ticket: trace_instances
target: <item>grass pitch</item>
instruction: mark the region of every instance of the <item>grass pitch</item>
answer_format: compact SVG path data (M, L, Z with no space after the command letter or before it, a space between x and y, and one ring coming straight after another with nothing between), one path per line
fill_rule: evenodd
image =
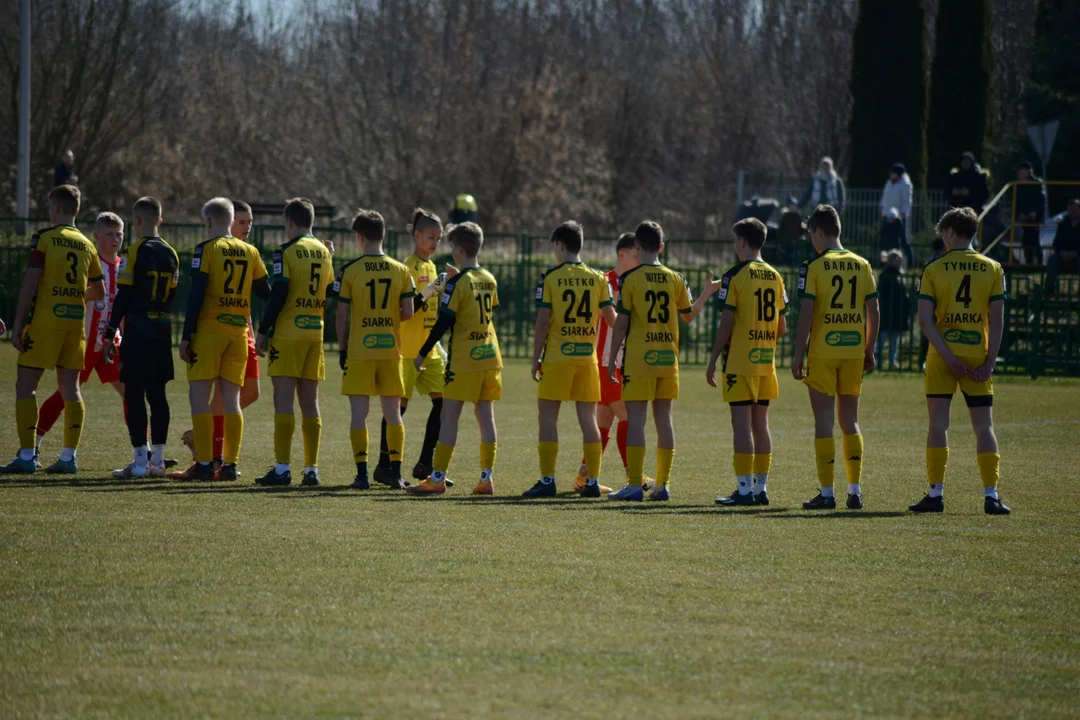
M477 467L475 424L467 413L451 473L460 483L441 499L413 499L381 488L364 493L342 489L352 479L346 411L335 367L324 391L323 489L262 490L250 482L272 459L270 384L248 412L239 483L192 485L156 480L114 482L107 472L130 459L117 396L93 380L85 389L89 413L76 478L5 479L0 484L0 703L5 717L506 716L711 716L1076 717L1080 704L1080 487L1077 483L1080 386L1071 382L1001 380L995 405L1003 460L1002 496L1015 513L1002 519L984 516L971 432L961 402L956 403L944 516L914 517L904 510L924 492L925 411L920 377L872 375L865 383L865 511L806 514L799 504L815 492L810 411L805 391L785 374L772 414L775 447L770 507L723 511L712 499L733 489L728 412L696 366L685 368L676 414L677 448L671 503L628 507L567 496L526 504L514 498L535 481L535 393L524 363L508 364L505 398L495 409L500 433L495 499L469 498ZM572 412L564 410L560 484L567 490L581 452ZM190 424L183 380L170 385L174 413L170 455L185 458L178 434ZM428 403L419 399L407 415L407 460L414 459ZM14 351L0 345L0 379L7 408L13 408ZM1 451L10 457L17 445L11 413L0 429ZM602 481L620 485L618 455L610 446ZM59 428L45 443L47 460L60 448Z

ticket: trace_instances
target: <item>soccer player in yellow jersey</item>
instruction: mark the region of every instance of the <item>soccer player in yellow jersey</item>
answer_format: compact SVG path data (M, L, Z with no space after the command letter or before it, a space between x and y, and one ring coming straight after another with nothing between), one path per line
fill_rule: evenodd
M404 445L404 427L401 416L400 400L404 393L400 334L402 323L412 317L415 288L407 267L383 254L386 222L377 211L360 209L352 224L363 254L342 268L333 287L339 301L336 313L336 326L343 370L342 394L349 396L352 420L350 436L357 473L351 488L365 490L369 488L367 419L371 396L378 396L387 425L387 442L390 459L390 475L387 484L396 490L406 487L401 475L401 462Z
M407 490L414 494L442 494L446 488L446 473L456 445L459 419L465 402L472 402L480 431L480 480L473 490L473 494L490 495L494 494L493 475L497 441L493 403L502 397L501 367L502 360L492 316L499 303L496 279L479 265L477 257L483 243L482 229L472 221L453 226L448 236L453 259L460 272L448 281L441 300L436 324L414 361L418 369L423 368L431 351L447 330L451 331L445 377L444 398L439 440L434 451L432 476Z
M623 399L626 405L628 420L627 458L627 486L607 497L613 501L640 501L644 499L642 484L645 452L645 426L648 403L652 403L657 432L656 485L648 496L650 500L665 501L669 499L668 487L675 446L671 407L679 392L678 358L679 318L690 324L699 314L709 298L720 286L711 273L702 295L693 303L685 277L659 263L659 255L665 247L662 227L654 221L644 221L634 231L642 264L621 276L617 319L614 329L607 371L609 380L615 382L617 352L625 340L622 371Z
M761 251L767 236L767 228L761 221L748 217L733 226L736 252L740 262L723 275L718 297L723 310L706 376L708 383L716 388L716 364L723 353L722 378L724 400L729 404L733 429L734 453L733 460L738 489L729 496L718 498L716 503L723 506L768 505L767 480L771 465L772 443L768 420L769 403L779 395L775 364L777 339L786 332L787 297L782 279L776 270L762 260Z
M1000 458L992 417L993 391L992 376L1003 335L1006 286L1001 265L972 249L972 242L978 230L978 216L969 208L956 208L945 213L936 229L944 239L948 252L925 267L920 281L918 310L921 329L930 342L925 371L925 386L929 415L926 461L930 488L926 496L909 509L915 513L943 512L943 485L949 453L947 433L949 428L951 400L958 386L963 393L976 437L977 461L984 489L984 512L991 515L1007 515L1011 510L1001 502L997 492Z
M815 457L820 490L818 495L803 504L805 509L834 509L836 505L833 489L834 479L835 447L833 436L834 405L843 434L843 454L848 483L847 509L863 508L861 485L863 445L858 416L863 373L875 367L874 352L879 325L879 312L875 280L869 262L840 245L841 224L837 211L829 205L819 205L808 220L808 227L817 257L801 266L799 280L800 309L792 374L807 385L815 420Z
M418 207L414 212L411 227L415 250L404 262L410 273L416 288L413 317L402 323L401 331L404 392L401 402L401 414L405 414L414 390L431 398L432 406L428 416L421 450L411 476L418 480L427 479L431 475L434 448L439 435L445 367L441 347L436 346L426 359L422 370L417 370L413 362L435 324L438 311L436 298L443 291L447 278L447 273L439 274L435 264L431 260L440 242L443 231L442 221L437 215ZM386 434L386 418L382 422L379 463L376 467L373 476L376 481L385 483L389 476L390 459L387 451ZM449 273L456 274L456 269L448 265Z
M268 370L274 389L274 438L275 466L255 483L265 486L285 486L291 483L291 449L295 426L293 399L295 394L300 404L304 457L304 466L301 485L307 487L319 486L318 459L322 426L318 402L318 384L325 379L323 339L323 319L327 292L334 282L330 250L312 235L315 207L306 197L287 200L283 213L287 242L275 250L273 258L273 283L269 302L259 326L256 347L258 356L269 356Z
M79 376L83 368L86 345L85 321L86 303L105 299L102 269L95 246L73 226L82 200L79 191L75 186L61 185L49 192L49 211L52 227L34 234L31 242L29 264L21 285L13 328L13 345L19 353L16 386L15 416L20 444L19 454L0 473L28 474L36 471L35 442L38 413L36 390L45 370L56 369L59 388L64 400L64 443L59 459L45 472L67 474L77 473L75 457L85 420L85 408L80 389Z
M580 493L582 497L601 497L599 475L603 448L596 415L597 404L600 399L600 383L596 368L597 329L601 320L611 327L615 321L615 312L606 275L581 263L580 254L584 239L582 227L571 220L557 227L550 238L561 264L543 274L537 289L538 314L535 327L532 375L538 382L540 480L522 495L527 498L555 497L555 473L558 451L558 417L562 402L575 402L578 420L583 436L583 448L586 461L586 484Z
M218 197L207 202L202 210L209 239L196 247L192 258L191 283L179 355L188 365L189 397L191 406L196 462L177 479L210 480L215 478L212 449L214 432L210 398L214 385L219 382L224 409L224 433L223 464L216 476L222 480L235 480L238 476L236 467L243 435L243 418L240 405L240 394L247 363L247 336L251 313L251 295L266 299L270 296L270 284L264 264L256 248L232 236L230 232L234 217L234 204L226 198Z

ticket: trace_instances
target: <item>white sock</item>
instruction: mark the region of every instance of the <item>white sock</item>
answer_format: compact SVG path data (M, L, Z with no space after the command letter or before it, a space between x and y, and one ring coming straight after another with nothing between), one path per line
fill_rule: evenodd
M480 481L482 482L491 481L493 478L493 470L490 468L484 468L480 474Z
M820 487L820 494L824 497L828 498L834 496L834 487Z
M854 495L861 496L861 489L860 484L856 483L848 483L848 495Z
M146 467L148 462L147 449L145 445L134 447L134 464L139 467Z
M940 484L931 484L928 493L928 497L935 498L942 497L943 493L943 484L939 483Z
M62 448L59 459L65 461L71 461L75 459L76 450L72 448L66 448Z
M305 466L303 470L304 474L305 473L316 471L316 468L313 466Z
M984 489L984 496L989 498L998 499L997 487L988 487Z
M541 478L540 482L545 485L552 484L555 482L555 478L552 476L545 476Z
M766 491L768 474L764 473L758 473L753 476L752 491L755 494L759 494Z
M160 467L164 466L165 458L164 460L165 444L154 444L151 461L151 464L156 467Z
M431 479L433 483L440 483L445 481L446 473L443 471L436 470L432 472Z
M34 460L36 453L35 449L20 449L19 454L19 458L25 461L29 461Z
M586 483L587 486L593 486L598 484L598 478L592 477L591 478L587 478Z
M290 465L287 463L275 463L275 472L278 474L282 474L290 470Z
M45 436L39 435L37 435L36 438L35 447L35 451L39 451L43 440Z
M738 493L744 495L752 492L752 475L737 475Z

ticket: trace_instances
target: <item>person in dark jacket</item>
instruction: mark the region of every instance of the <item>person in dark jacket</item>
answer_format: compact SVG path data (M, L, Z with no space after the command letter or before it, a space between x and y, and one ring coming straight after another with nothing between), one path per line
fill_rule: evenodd
M981 168L975 160L973 153L966 152L961 155L960 167L952 169L946 186L948 197L948 201L951 207L967 207L973 209L977 215L981 212L990 198L989 173Z
M1080 198L1075 198L1069 201L1067 208L1067 215L1058 225L1053 242L1052 250L1047 262L1046 286L1048 294L1054 294L1057 290L1057 277L1063 271L1080 272L1080 212Z
M786 207L780 219L777 235L777 242L780 264L792 266L797 263L799 250L806 236L806 227L799 210L798 199L793 196L788 198Z
M886 339L889 345L889 369L894 370L900 369L897 360L901 334L910 328L910 301L904 279L903 255L899 250L893 249L886 254L885 266L879 275L877 288L881 313L880 328L877 344L878 368L883 368L885 363L883 352Z
M1029 265L1042 265L1042 250L1040 244L1040 228L1036 225L1044 222L1046 194L1045 185L1016 185L1015 190L1016 223L1022 226L1020 243L1023 250L1024 262ZM1031 162L1024 162L1018 166L1016 180L1020 182L1042 182L1033 172ZM1014 243L1016 229L1014 225Z
M78 185L78 177L74 174L73 167L75 159L73 152L68 150L61 155L60 162L54 169L54 187L58 187L62 185Z

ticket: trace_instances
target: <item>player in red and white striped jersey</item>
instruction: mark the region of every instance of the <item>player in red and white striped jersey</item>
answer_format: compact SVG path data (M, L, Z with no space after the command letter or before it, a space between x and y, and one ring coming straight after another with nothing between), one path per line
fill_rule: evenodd
M106 294L104 299L88 304L86 318L86 334L87 340L83 369L79 377L80 384L85 383L95 371L101 382L112 384L123 400L124 389L119 380L119 364L107 362L102 349L107 338L102 335L106 332L117 290L117 278L120 262L118 253L123 241L124 223L118 215L110 212L102 212L97 217L93 234L102 268ZM37 444L39 449L42 440L64 411L64 399L57 390L40 407L37 431ZM119 331L115 343L120 344ZM126 418L126 404L124 410Z
M621 368L622 348L611 348L612 328L601 323L597 346L598 372L600 377L601 397L597 407L597 419L600 430L602 445L605 450L610 438L610 430L616 419L619 421L616 433L617 444L624 468L626 467L626 444L627 436L626 409L622 399L621 378L617 372L618 382L612 383L607 376L606 370L612 351L618 352L617 363ZM613 301L618 304L619 288L619 277L640 264L634 233L623 233L616 243L617 261L616 268L606 273ZM586 467L583 459L574 488L579 491L585 484ZM610 492L610 488L605 488L603 492ZM651 478L645 481L651 483Z

